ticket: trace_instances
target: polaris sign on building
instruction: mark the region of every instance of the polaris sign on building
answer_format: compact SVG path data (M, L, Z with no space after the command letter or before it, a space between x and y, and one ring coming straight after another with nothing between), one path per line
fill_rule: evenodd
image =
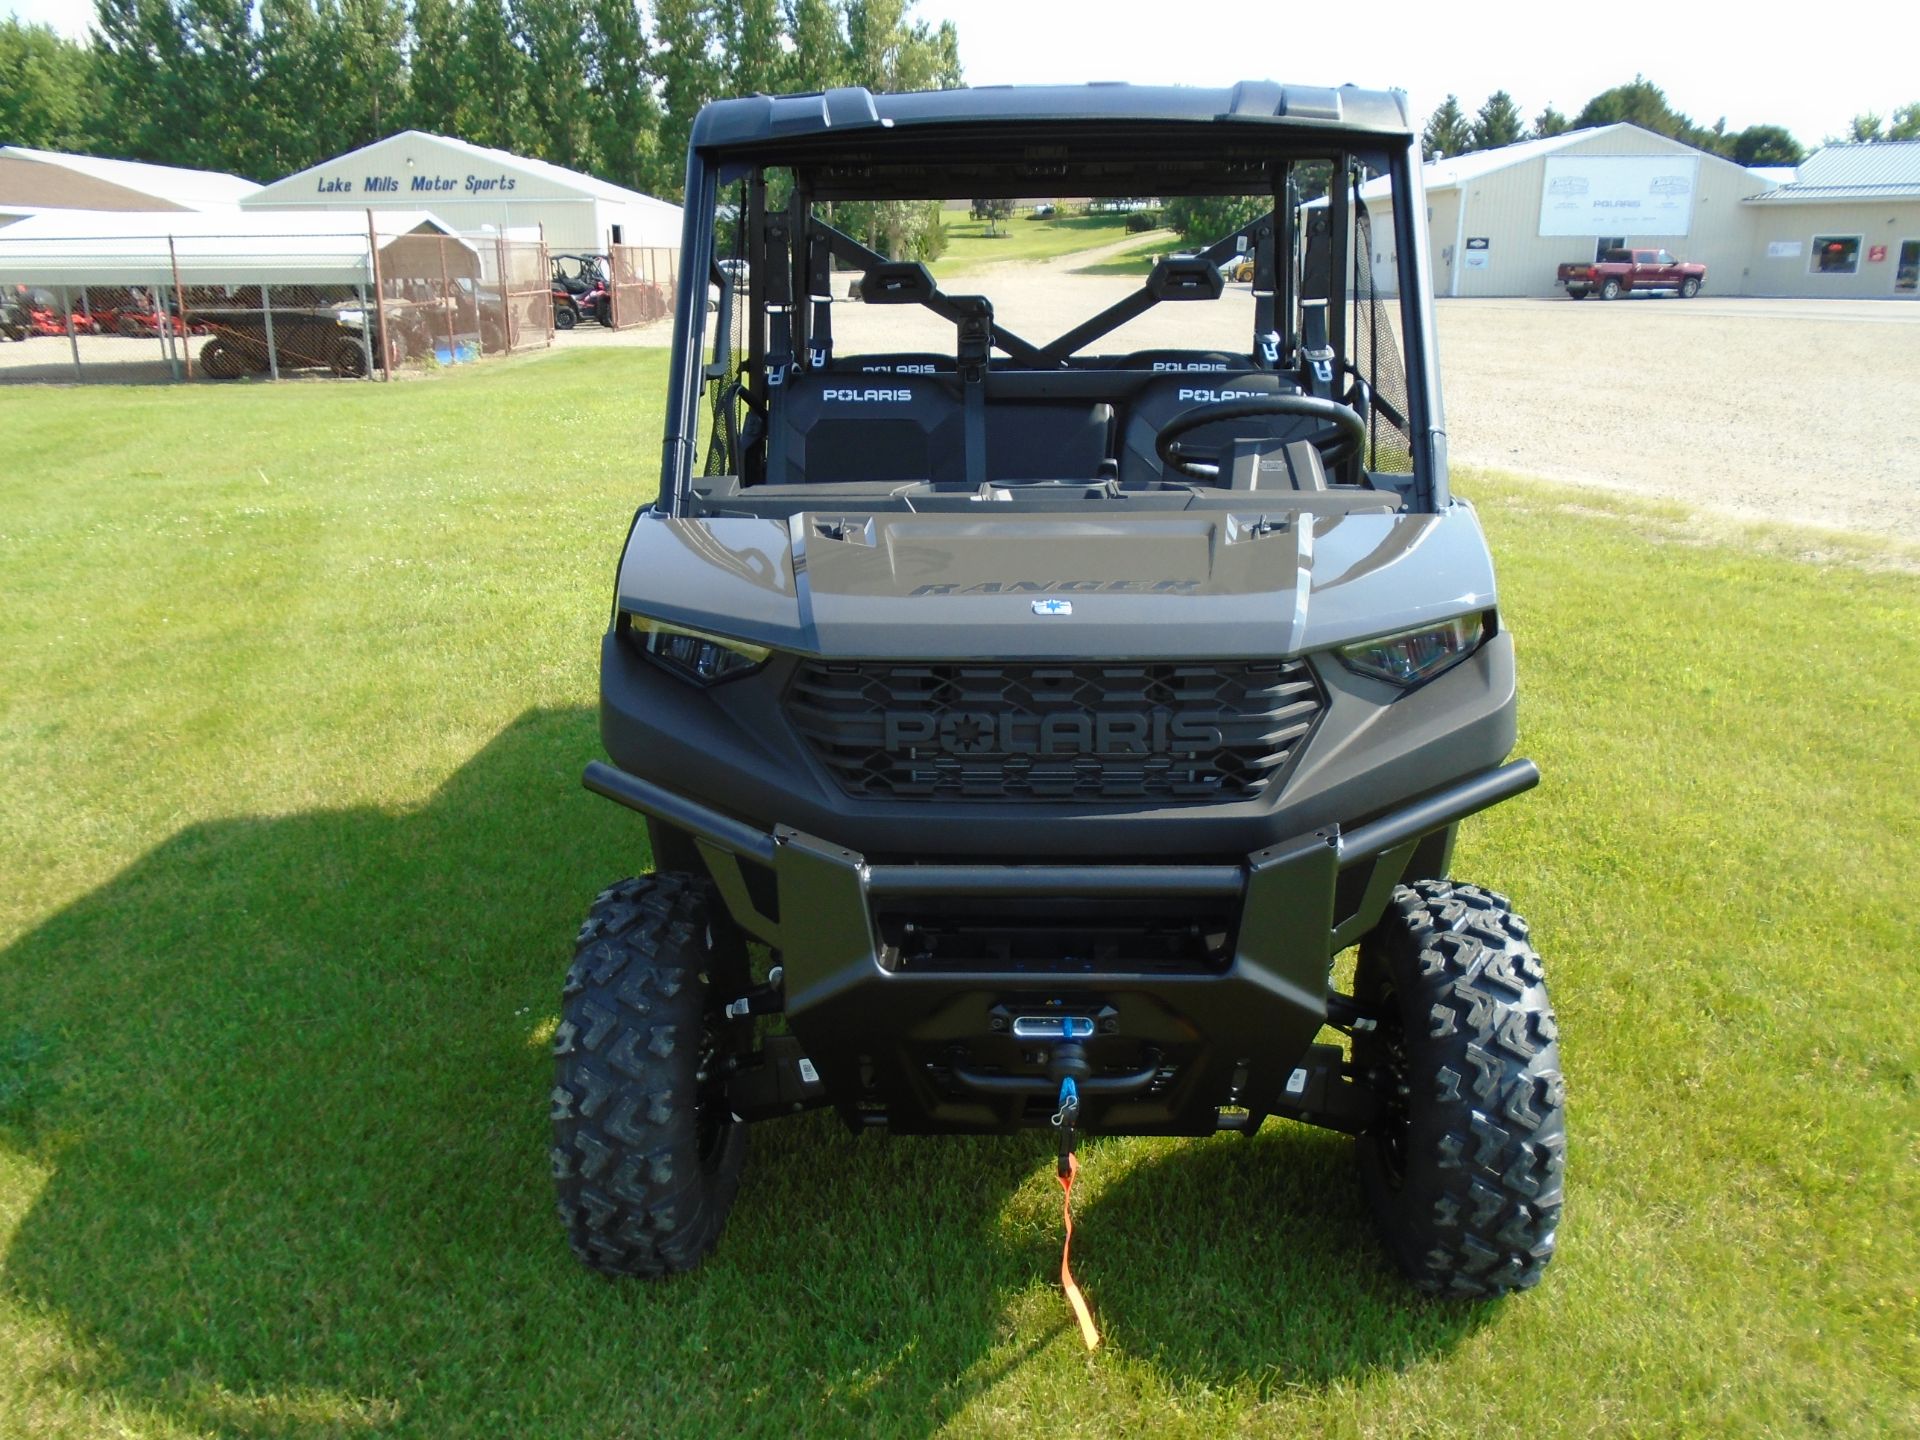
M464 233L488 231L527 236L543 234L550 251L605 252L610 245L677 247L680 239L681 207L550 163L423 132L409 130L294 174L263 188L243 201L244 208L273 210L412 209L428 206Z

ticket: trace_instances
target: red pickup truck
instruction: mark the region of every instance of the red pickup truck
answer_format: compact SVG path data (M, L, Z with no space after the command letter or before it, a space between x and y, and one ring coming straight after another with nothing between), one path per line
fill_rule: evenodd
M1664 249L1608 249L1599 261L1560 264L1556 281L1572 298L1579 299L1596 292L1603 300L1612 300L1629 291L1670 291L1689 299L1700 291L1706 275L1706 265L1677 261Z

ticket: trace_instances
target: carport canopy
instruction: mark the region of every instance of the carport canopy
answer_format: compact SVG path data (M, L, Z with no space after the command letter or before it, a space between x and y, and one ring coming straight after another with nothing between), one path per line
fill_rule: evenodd
M372 285L368 248L369 226L367 212L269 212L234 210L216 212L46 212L0 228L0 284L60 288L168 285L198 286L309 285ZM385 274L440 276L442 236L448 276L477 279L481 274L480 252L430 211L376 211L371 222ZM430 271L423 263L428 247L434 252Z

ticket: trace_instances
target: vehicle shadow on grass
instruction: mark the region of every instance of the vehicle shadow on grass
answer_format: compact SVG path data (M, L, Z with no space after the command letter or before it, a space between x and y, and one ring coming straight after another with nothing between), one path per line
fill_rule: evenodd
M860 1139L823 1114L759 1128L729 1235L701 1273L666 1285L611 1285L576 1266L553 1219L547 1158L548 1036L574 927L600 884L645 865L634 818L577 788L578 767L599 750L591 711L531 711L494 738L417 811L354 809L196 824L0 952L0 1027L32 1040L12 1052L31 1068L0 1115L0 1144L48 1172L0 1257L0 1292L61 1340L36 1348L19 1397L131 1425L233 1434L585 1435L929 1433L1066 1334L1009 1321L1009 1308L1054 1271L1053 1201L1015 1201L1050 1191L1044 1139ZM1316 1383L1446 1347L1471 1317L1414 1302L1384 1271L1358 1220L1341 1142L1293 1132L1179 1147L1128 1168L1085 1211L1100 1239L1086 1271L1119 1350L1180 1376Z

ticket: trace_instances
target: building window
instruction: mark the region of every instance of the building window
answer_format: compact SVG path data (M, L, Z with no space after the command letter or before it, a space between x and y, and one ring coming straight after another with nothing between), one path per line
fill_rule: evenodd
M1858 235L1845 236L1816 236L1812 239L1810 269L1813 274L1852 275L1857 273L1862 237Z
M1894 283L1895 292L1910 294L1920 293L1920 240L1904 240L1899 247Z

